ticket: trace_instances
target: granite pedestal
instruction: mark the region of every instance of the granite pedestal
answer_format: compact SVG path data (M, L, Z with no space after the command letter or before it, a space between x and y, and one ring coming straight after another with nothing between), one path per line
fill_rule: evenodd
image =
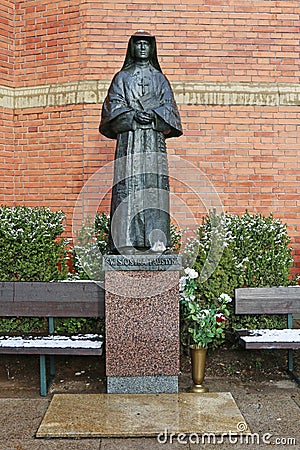
M107 392L125 394L154 393L178 393L178 380L180 352L179 345L179 292L178 285L179 281L180 259L179 255L163 255L159 256L151 255L117 256L104 256L103 265L105 272L106 369L107 383Z

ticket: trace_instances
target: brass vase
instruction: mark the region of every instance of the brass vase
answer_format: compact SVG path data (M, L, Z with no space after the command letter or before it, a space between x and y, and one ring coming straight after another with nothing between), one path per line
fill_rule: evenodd
M192 369L192 373L193 385L188 392L199 393L204 393L208 391L208 390L203 384L205 374L206 358L207 349L200 347L196 345L191 345L190 350Z

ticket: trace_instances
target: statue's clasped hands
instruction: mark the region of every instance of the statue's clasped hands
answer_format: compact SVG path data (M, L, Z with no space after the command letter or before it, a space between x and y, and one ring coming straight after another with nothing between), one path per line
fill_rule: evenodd
M135 114L134 119L139 123L144 125L147 124L151 123L154 119L154 113L151 111L137 111Z

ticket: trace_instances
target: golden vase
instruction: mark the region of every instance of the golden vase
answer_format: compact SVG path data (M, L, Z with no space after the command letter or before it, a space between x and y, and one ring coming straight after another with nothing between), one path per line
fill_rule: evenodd
M195 393L204 393L208 391L208 390L203 384L205 374L206 358L207 348L198 347L197 345L191 345L190 350L192 369L192 373L193 385L189 391Z

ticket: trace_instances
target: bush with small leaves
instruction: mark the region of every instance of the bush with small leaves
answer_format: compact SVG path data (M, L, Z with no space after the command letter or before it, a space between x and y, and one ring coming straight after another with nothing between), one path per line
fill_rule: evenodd
M60 237L64 229L63 224L65 217L62 211L53 212L48 208L31 208L23 206L14 207L2 206L0 210L0 281L53 281L67 278L66 249L66 240ZM0 319L0 332L38 332L46 328L46 322L43 318L22 318Z
M64 231L63 222L65 217L62 211L53 212L48 208L31 208L23 206L13 207L2 206L0 209L0 281L49 281L65 279L67 275L66 254L66 241L59 236Z
M213 210L203 221L198 230L199 250L194 268L200 275L197 290L197 296L203 308L215 304L217 298L224 292L233 298L235 288L246 287L281 286L286 286L292 284L290 271L293 264L292 251L290 247L290 241L285 224L271 215L267 217L257 214L252 215L247 212L241 216L226 214L217 215ZM236 316L232 308L227 325L227 329L248 328L284 327L286 319L281 316ZM212 263L218 262L210 277L205 280L205 274L202 270L209 270L208 257ZM217 235L219 242L216 250L219 254L214 255L212 250L212 239Z

